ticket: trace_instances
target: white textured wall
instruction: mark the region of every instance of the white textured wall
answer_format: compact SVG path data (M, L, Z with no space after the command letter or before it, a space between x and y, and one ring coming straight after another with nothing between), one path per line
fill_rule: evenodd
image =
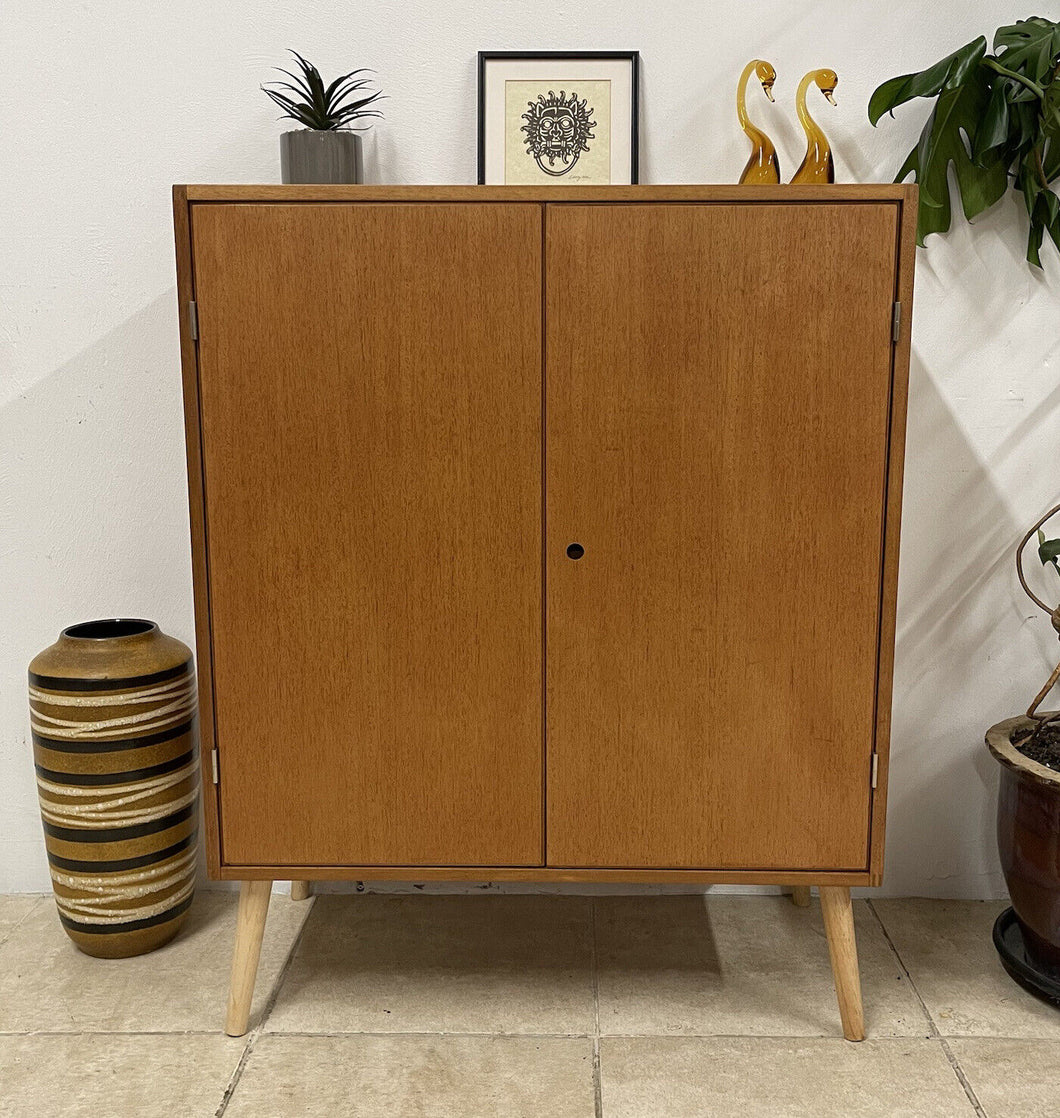
M1020 4L952 1L869 4L609 0L379 4L265 0L159 5L120 0L54 5L8 0L1 15L5 96L0 106L0 837L0 890L42 890L49 887L34 790L24 691L25 665L66 623L106 615L148 616L191 643L192 617L169 188L172 182L270 182L278 179L276 111L257 88L291 45L329 71L373 65L390 100L366 147L370 180L397 183L471 183L475 175L477 49L639 49L642 53L642 182L732 182L747 154L731 108L734 83L745 60L757 54L774 62L779 74L776 108L753 96L754 115L775 138L788 173L802 157L791 101L801 73L823 64L839 71L838 108L815 104L835 144L839 181L888 181L920 127L926 107L915 103L875 133L865 120L866 99L880 79L926 65L975 35L1030 12ZM1016 589L1009 552L1023 525L1056 498L1060 267L1051 251L1044 278L1022 262L1023 218L1008 199L970 230L963 225L919 254L902 552L887 887L890 893L988 897L1000 891L992 828L995 771L981 744L984 727L1024 706L1047 673L1057 645Z

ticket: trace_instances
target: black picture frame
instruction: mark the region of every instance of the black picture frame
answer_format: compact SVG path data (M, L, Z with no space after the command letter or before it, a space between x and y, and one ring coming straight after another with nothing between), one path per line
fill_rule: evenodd
M619 61L629 62L631 69L630 83L631 93L630 122L630 184L639 183L639 80L640 58L639 51L478 51L478 125L477 148L477 184L484 184L486 175L486 74L488 63L496 61L534 61L538 60L561 61L598 60Z

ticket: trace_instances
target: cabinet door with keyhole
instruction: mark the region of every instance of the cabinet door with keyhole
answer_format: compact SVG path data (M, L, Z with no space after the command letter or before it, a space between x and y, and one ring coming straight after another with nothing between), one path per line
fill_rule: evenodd
M191 207L195 292L199 314L199 370L215 732L219 758L222 861L228 865L541 865L543 850L540 579L541 207L528 204L202 204Z
M547 864L572 867L863 870L868 866L883 534L887 476L898 206L890 203L548 205L546 219Z

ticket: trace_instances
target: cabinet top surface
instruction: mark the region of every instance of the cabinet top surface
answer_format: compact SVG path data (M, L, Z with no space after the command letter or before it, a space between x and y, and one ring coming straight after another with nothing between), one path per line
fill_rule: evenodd
M581 203L692 202L738 203L756 202L841 203L914 201L918 190L915 184L867 183L861 184L748 186L734 185L656 185L531 187L464 185L451 186L433 185L280 185L272 184L174 185L175 198L192 202L499 202Z

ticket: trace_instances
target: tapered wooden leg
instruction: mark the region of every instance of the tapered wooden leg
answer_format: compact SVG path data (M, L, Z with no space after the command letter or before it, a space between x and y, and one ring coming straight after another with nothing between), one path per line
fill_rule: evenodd
M247 1032L250 1010L273 881L242 881L240 891L234 952L225 1031L230 1036L242 1036Z
M301 901L309 899L312 895L312 885L310 881L303 880L291 881L291 899L295 901Z
M853 915L849 888L844 886L821 886L819 890L825 927L844 1035L847 1040L860 1041L865 1037L860 981Z
M791 899L794 905L798 907L808 907L811 902L811 892L809 886L793 886L791 892Z

